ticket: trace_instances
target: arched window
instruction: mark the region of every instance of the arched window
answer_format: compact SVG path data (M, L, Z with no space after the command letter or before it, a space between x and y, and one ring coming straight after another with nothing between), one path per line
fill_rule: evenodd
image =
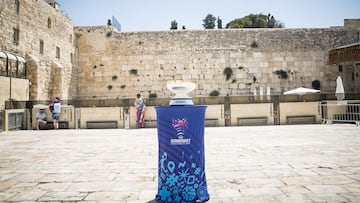
M47 24L48 22L48 28L51 29L51 18L49 16L48 20Z

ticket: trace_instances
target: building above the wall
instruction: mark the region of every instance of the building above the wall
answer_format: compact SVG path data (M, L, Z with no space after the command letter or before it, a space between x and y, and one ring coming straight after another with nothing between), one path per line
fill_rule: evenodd
M59 9L59 3L58 5L57 1L53 0L43 0L46 2L54 8L57 9Z

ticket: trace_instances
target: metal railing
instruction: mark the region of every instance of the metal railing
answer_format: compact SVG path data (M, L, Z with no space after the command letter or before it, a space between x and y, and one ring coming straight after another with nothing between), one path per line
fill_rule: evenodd
M355 123L359 128L360 124L360 101L356 101L352 100L353 101L342 101L324 102L321 104L322 112L322 119L324 123L328 124L336 122L340 122Z
M8 130L19 130L23 128L24 117L24 113L23 112L19 112L17 113L9 113L8 116Z

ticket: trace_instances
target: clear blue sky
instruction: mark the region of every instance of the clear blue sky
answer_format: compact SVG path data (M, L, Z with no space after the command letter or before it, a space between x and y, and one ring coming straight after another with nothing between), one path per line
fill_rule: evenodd
M56 0L60 5L60 9L64 11L73 21L76 26L88 26L105 25L112 16L116 16L122 27L122 31L154 31L169 30L172 20L176 20L180 29L183 25L188 29L203 29L202 24L202 20L209 14L220 17L223 22L223 28L230 21L234 19L243 17L249 14L270 13L278 20L284 23L286 28L326 28L332 26L342 26L344 19L360 18L360 0L255 0L152 0Z

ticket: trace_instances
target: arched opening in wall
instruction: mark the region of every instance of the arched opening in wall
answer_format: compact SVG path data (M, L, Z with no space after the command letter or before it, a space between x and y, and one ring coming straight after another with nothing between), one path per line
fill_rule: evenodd
M39 72L39 66L40 60L35 56L31 54L27 54L26 59L27 57L27 73L28 77L27 77L30 82L29 88L30 86L29 93L29 99L32 100L41 100L45 98L40 97L40 93L39 90L43 90L44 89L43 87L39 87L41 83L39 82L44 79L43 78L42 76L38 76Z
M4 58L0 57L0 76L6 76L7 73L6 68L6 58Z
M338 65L338 71L340 74L343 70L342 65Z
M20 57L17 57L18 59L16 66L16 72L15 74L17 78L21 78L26 79L26 73L27 75L26 69L26 65L25 60L20 61Z
M51 18L49 16L47 23L48 28L51 29Z
M352 93L356 91L356 84L355 79L356 71L355 73L356 68L355 64L351 63L346 63L348 64L343 64L343 70L342 74L338 74L340 75L342 79L345 92L350 93Z
M14 60L9 60L8 63L8 71L7 76L10 77L15 77L16 71L16 61Z

